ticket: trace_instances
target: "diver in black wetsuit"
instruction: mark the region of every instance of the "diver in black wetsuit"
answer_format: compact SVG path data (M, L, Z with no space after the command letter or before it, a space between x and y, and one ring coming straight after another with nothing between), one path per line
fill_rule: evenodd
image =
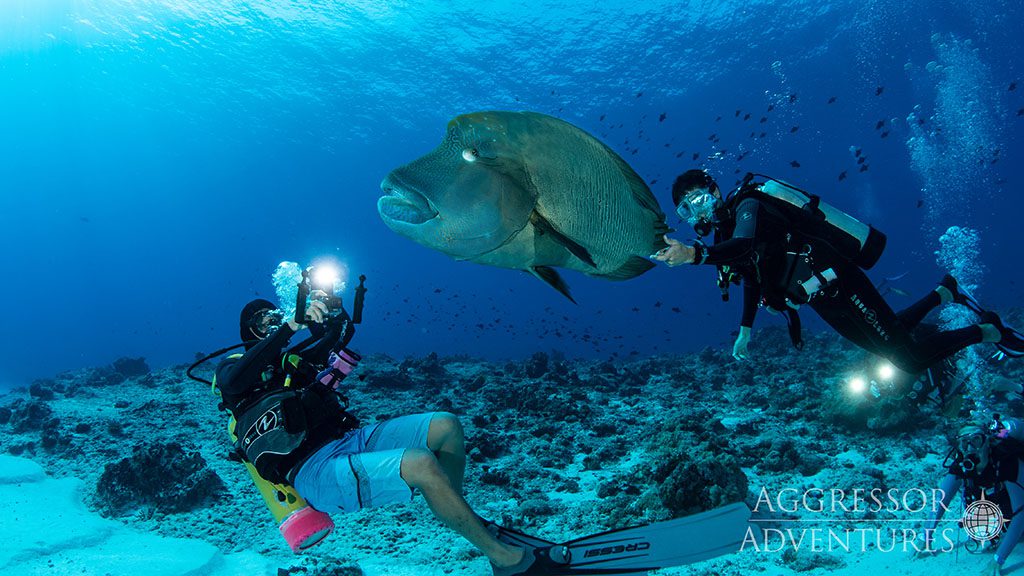
M240 333L247 352L224 359L217 368L216 387L221 392L222 404L238 422L240 455L268 482L290 485L310 506L321 512L350 512L411 500L415 491L421 493L437 518L480 550L490 560L495 576L547 574L560 565L546 554L547 547L527 547L500 541L483 525L462 496L466 457L463 428L455 415L444 412L428 412L395 417L363 426L345 410L347 404L334 389L359 361L359 355L345 348L355 331L345 310L331 311L324 292L314 292L304 315L307 325L285 318L273 303L259 298L245 305L240 316ZM308 326L312 337L286 350L292 336Z
M798 208L763 192L766 183L754 183L753 174L724 201L716 182L702 170L691 170L677 177L672 192L679 216L690 223L701 236L714 232L714 243L709 245L699 241L688 245L666 237L669 247L653 256L671 266L687 263L717 265L724 298L730 283L744 282L743 315L733 354L738 360L746 358L754 317L760 304L788 316L793 344L802 349L796 306L808 303L835 331L863 348L885 358L904 371L918 375L941 360L972 344L997 343L1013 352L1024 349L1017 332L1003 325L996 314L982 311L981 323L956 330L936 332L918 340L910 333L928 313L941 304L974 302L959 290L955 279L947 275L936 289L900 313L893 311L861 268L873 265L884 247L884 235L857 222L866 232L864 241L851 250L849 240L821 228L828 225L818 207L818 200L812 197L811 207ZM789 186L769 180L779 186Z

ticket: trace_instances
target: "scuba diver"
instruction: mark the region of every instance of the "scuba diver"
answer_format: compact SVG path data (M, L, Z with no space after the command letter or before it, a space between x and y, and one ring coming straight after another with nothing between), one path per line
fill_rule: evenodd
M1002 574L1002 566L1024 533L1024 514L1018 514L1024 505L1024 445L1024 423L1017 419L1001 419L997 414L989 428L976 425L968 425L961 428L943 465L949 470L941 483L942 499L935 516L925 524L923 545L916 556L934 553L939 523L956 495L962 491L963 505L968 511L974 503L985 500L999 507L1003 522L1001 526L983 525L987 533L981 539L971 539L979 549L983 543L996 547L994 559L984 570L984 576Z
M644 526L627 527L557 543L512 530L476 515L462 496L466 452L462 427L454 415L441 412L408 415L361 427L338 386L360 361L360 356L347 347L361 318L364 277L360 277L351 318L333 292L333 282L317 290L312 269L305 270L299 283L294 316L288 318L270 301L259 299L248 303L239 314L242 344L216 352L190 366L188 376L212 386L221 395L221 407L233 416L229 427L235 447L234 458L244 463L293 551L303 551L323 540L334 527L328 512L348 512L409 500L419 490L436 516L486 555L496 576L570 576L586 574L631 574L701 561L741 550L747 538L750 509L740 502L690 516ZM193 375L192 370L210 359L244 345L246 353L229 356L219 364L212 382ZM288 348L291 337L308 326L310 337Z
M442 412L407 415L361 427L359 421L347 411L348 400L337 390L340 382L358 364L359 355L346 348L354 333L353 323L336 296L301 284L295 316L286 320L274 303L260 299L247 303L240 313L240 331L246 353L228 357L218 365L213 383L222 398L221 407L232 415L237 458L243 461L273 512L279 501L286 504L289 514L279 527L296 553L317 544L334 526L327 513L348 512L409 500L419 490L436 516L487 556L497 576L537 573L553 560L535 550L502 542L482 524L462 496L466 454L462 425L453 414ZM286 350L292 336L308 326L311 337ZM353 316L362 316L359 288Z
M677 177L671 192L678 216L693 226L700 238L713 233L714 242L685 244L665 236L669 246L651 257L669 265L706 264L717 266L724 301L728 299L729 285L743 283L743 312L732 355L739 360L747 358L754 318L760 305L786 315L791 339L796 348L803 349L797 307L807 304L842 336L909 373L920 374L967 346L985 342L994 344L1003 356L1024 357L1024 335L1003 324L997 314L983 310L971 296L960 289L954 277L947 275L932 292L899 313L894 312L864 272L875 264L885 248L885 235L791 185L760 175L748 174L737 189L723 199L716 181L703 170L690 170ZM979 315L979 323L955 330L939 331L917 338L911 332L937 306L955 302L969 307Z

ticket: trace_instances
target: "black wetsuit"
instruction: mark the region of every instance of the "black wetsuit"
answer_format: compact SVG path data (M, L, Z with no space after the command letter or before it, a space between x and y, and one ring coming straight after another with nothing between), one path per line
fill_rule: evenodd
M221 362L216 371L216 384L221 393L224 408L230 411L238 423L237 435L243 436L248 422L270 408L280 406L282 425L258 436L269 449L265 458L249 458L261 476L274 482L291 482L293 474L308 457L328 442L357 427L359 422L345 410L339 397L333 390L314 381L316 368L325 365L331 352L343 346L345 323L338 322L325 329L318 325L310 325L316 339L301 350L289 350L302 358L306 373L292 373L292 387L284 387L288 373L281 367L285 348L295 332L286 324L255 344L242 356L230 357Z
M247 400L251 400L253 394L267 389L283 387L286 374L281 369L281 360L284 350L295 333L286 322L272 333L249 348L244 355L226 358L218 366L216 372L216 381L226 408L232 412ZM341 325L328 330L315 324L310 327L317 339L301 351L296 352L309 363L319 365L325 364L333 347L337 344L341 334Z
M837 277L824 292L811 299L809 305L837 332L866 350L888 359L900 369L915 374L921 373L934 364L964 348L982 342L982 330L977 326L936 333L917 340L910 333L927 314L941 303L939 294L933 291L901 312L894 312L862 270L827 244L803 237L794 229L786 211L796 209L773 203L756 194L756 188L741 190L716 213L715 244L697 247L696 264L726 265L742 276L744 287L742 326L751 327L759 304L764 303L777 310L786 311L783 274L786 268L786 252L793 249L794 245L809 246L816 270L834 269Z

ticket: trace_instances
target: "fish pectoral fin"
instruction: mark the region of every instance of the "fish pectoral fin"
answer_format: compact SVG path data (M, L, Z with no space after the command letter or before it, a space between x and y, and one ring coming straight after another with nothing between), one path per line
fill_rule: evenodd
M528 269L529 272L555 289L576 305L576 302L570 293L569 287L555 269L547 266L534 266Z
M566 248L569 252L590 266L598 268L588 250L572 239L566 236L554 228L552 224L534 209L530 217L530 221L539 231L550 236L560 245Z
M624 280L634 278L655 267L654 263L646 259L639 256L632 256L619 268L607 274L594 274L594 276L611 280Z
M652 253L656 252L668 246L667 242L664 240L664 236L675 231L671 228L662 220L656 220L654 226L654 239L651 252Z

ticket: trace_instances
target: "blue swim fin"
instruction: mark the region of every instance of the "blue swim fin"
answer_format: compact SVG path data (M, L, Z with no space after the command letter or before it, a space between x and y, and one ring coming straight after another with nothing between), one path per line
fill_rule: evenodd
M751 512L745 504L737 503L710 511L663 522L608 531L558 544L498 526L498 538L508 544L538 548L550 547L550 553L553 559L564 565L561 570L545 572L551 576L603 575L626 575L639 576L658 569L689 564L740 551L746 535Z

